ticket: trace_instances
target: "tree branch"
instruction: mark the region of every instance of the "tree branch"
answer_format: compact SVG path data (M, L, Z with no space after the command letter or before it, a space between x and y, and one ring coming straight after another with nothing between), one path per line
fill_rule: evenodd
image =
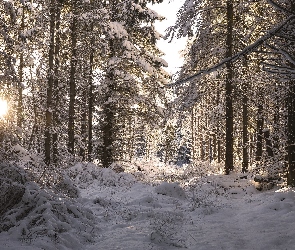
M283 12L293 15L295 14L294 12L290 11L277 3L272 0L267 0L267 2L275 8Z
M281 29L288 23L292 20L295 19L295 15L292 15L275 27L267 32L267 33L252 44L248 46L241 51L237 53L233 56L229 58L226 58L217 64L210 68L201 70L197 73L193 75L177 81L173 83L167 84L166 87L169 87L182 84L186 82L187 82L198 79L205 75L207 75L221 68L227 63L236 61L236 60L245 55L251 52L255 49L263 44L269 39L275 35Z

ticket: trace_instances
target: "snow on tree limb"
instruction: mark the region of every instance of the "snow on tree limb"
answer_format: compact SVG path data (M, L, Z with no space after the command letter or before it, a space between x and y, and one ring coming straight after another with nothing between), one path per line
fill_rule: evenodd
M275 8L281 11L289 14L293 15L295 14L291 11L290 11L277 3L272 0L267 0L268 3Z
M266 41L272 37L289 22L295 19L295 15L291 15L277 26L267 32L264 36L260 37L257 41L250 45L246 47L241 51L237 53L233 56L232 57L223 59L222 61L212 67L211 67L207 69L201 70L197 73L193 75L177 81L173 83L167 85L165 86L169 87L182 84L189 81L195 80L202 77L202 76L207 75L223 67L226 63L235 61L241 57L251 52L255 49L260 46Z
M272 45L268 45L268 47L269 47L285 57L285 59L294 65L295 65L295 59L285 50L280 48L276 48L276 47Z

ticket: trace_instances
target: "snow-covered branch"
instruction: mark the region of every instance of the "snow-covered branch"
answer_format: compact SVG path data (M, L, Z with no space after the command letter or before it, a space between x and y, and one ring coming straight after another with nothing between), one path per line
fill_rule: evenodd
M287 61L288 61L294 65L295 65L295 59L290 55L291 54L286 51L282 49L278 48L277 51L287 59Z
M274 1L272 0L267 0L268 3L275 8L281 11L289 14L294 15L294 13L285 8Z
M292 15L275 27L267 32L267 33L252 44L246 47L241 51L237 53L233 56L229 58L226 58L217 64L210 68L201 70L197 73L193 75L177 81L173 83L167 85L165 85L169 87L182 84L189 81L195 80L205 75L207 75L221 68L227 63L236 61L236 60L245 55L251 52L263 44L269 39L272 37L287 24L291 21L295 19L295 15Z

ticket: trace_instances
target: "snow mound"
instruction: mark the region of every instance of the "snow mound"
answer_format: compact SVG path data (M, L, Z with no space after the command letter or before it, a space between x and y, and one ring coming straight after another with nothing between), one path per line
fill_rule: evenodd
M184 191L179 185L178 183L172 183L164 182L157 186L155 188L155 192L158 194L166 195L172 197L179 199L186 199L186 195Z
M265 208L267 210L272 210L277 211L277 213L284 215L290 213L294 213L295 215L295 190L294 190L290 188L283 188L285 189L278 190L274 193L272 198L270 202Z
M154 213L151 223L152 232L150 236L152 242L156 243L161 246L171 247L186 248L186 237L183 231L183 226L184 216L182 213L169 211Z
M30 177L31 173L28 173L21 167L3 163L0 167L0 203L1 207L0 212L0 233L6 234L7 236L32 246L37 246L43 249L83 249L83 245L88 242L91 242L97 227L94 223L95 219L91 210L86 208L78 200L69 198L71 196L78 198L77 190L70 179L63 178L54 188L41 188L36 182L30 181Z
M52 249L45 246L44 239L46 237L51 244L55 245L53 249L62 249L65 247L72 249L82 249L85 242L91 242L93 234L96 228L94 224L94 218L91 211L76 201L52 192L51 190L42 189L35 183L29 182L25 184L25 192L20 203L12 209L5 213L0 222L0 231L8 231L8 234L12 235L25 242L38 245L40 244L47 249Z
M0 166L0 217L7 211L13 207L20 202L25 191L24 186L25 178L26 180L24 171L20 168L17 167L10 164L6 164L2 163Z
M113 170L108 168L101 168L94 164L89 163L87 164L79 163L74 166L68 169L67 172L68 175L73 182L81 188L87 188L89 185L94 183L99 186L126 186L134 184L136 182L135 177L131 174L123 172L117 173Z

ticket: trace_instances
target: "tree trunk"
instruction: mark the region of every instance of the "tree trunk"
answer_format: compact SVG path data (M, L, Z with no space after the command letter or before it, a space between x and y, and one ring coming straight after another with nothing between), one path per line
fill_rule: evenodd
M91 46L89 62L89 83L88 102L88 161L92 161L93 145L92 141L93 133L93 115L94 99L93 90L94 92L93 79L93 73L94 53L94 37L92 36L91 39ZM92 21L90 30L91 34L92 35L94 25Z
M102 159L102 166L106 168L110 166L114 161L114 151L113 153L114 148L115 130L115 106L110 98L115 94L116 86L116 80L114 74L113 75L114 68L109 68L107 74L106 78L106 82L108 86L107 92L105 96L103 112L104 114L104 119L102 128L103 136ZM110 38L109 44L110 52L109 59L113 58L115 55L114 41Z
M287 145L288 149L288 171L287 184L293 187L295 187L295 80L291 80L289 83L288 102L288 141ZM295 8L295 1L291 0L291 10L294 14ZM294 44L292 44L293 49L294 48ZM292 65L294 69L295 65Z
M55 57L54 76L55 74L54 83L54 104L53 117L53 121L54 131L52 137L52 144L53 148L52 153L53 162L56 166L58 163L58 125L60 124L59 117L59 111L58 109L60 100L59 99L59 71L60 63L59 59L60 45L60 19L62 4L58 0L56 15L56 30L55 51Z
M233 85L233 66L232 62L226 62L226 69L227 70L226 77L226 114L226 143L225 166L225 174L229 174L234 168L233 163L233 105L232 101L233 101L232 95ZM233 5L232 0L227 0L227 26L226 49L226 58L232 57L233 51Z
M264 129L266 130L263 130L264 137L266 144L266 149L267 155L268 157L272 157L274 156L273 151L272 143L270 137L270 130L268 129Z
M258 105L257 122L257 127L256 132L257 130L256 147L256 161L261 161L262 156L263 142L263 129L264 121L262 111L263 113L263 106L260 102ZM260 99L259 101L261 101Z
M73 17L71 25L71 53L70 74L70 82L69 80L70 92L69 110L68 131L68 150L73 156L75 153L75 109L76 87L76 83L75 79L77 62L77 21L78 23L77 14L77 5L76 0L74 0L72 5L73 13Z
M45 163L50 166L51 160L51 140L52 118L52 95L54 76L53 72L54 68L54 47L55 25L55 0L51 0L50 5L50 34L49 55L49 59L48 63L49 65L48 76L47 97L46 119L45 132Z
M289 84L288 103L288 145L287 143L288 149L288 173L287 184L293 187L295 187L295 81L291 80Z
M19 74L19 81L20 83L18 87L18 96L17 115L17 126L21 129L22 129L23 117L23 85L22 87L23 81L23 76L24 60L23 53L22 51L20 55ZM24 21L25 17L24 12L25 12L24 8L26 8L23 6L22 16L21 23L21 32L23 32L25 28L25 24ZM23 46L23 43L22 44Z
M191 143L192 147L191 156L191 162L194 163L195 161L195 116L194 107L192 107L191 114L191 138L192 142Z
M102 128L103 134L103 138L102 159L102 163L103 167L108 167L113 163L114 159L113 150L114 136L114 132L115 118L114 109L112 103L108 101L108 97L106 101L107 102L104 106L104 123ZM108 88L113 89L113 85L109 84ZM112 81L112 78L110 78L110 81ZM111 96L106 96L109 97Z
M274 130L273 135L273 143L274 155L277 156L279 151L279 131L280 123L279 125L280 119L280 103L281 99L278 93L278 88L276 83L275 90L275 99L274 116L273 121L274 119L274 126L273 124Z
M81 142L79 154L82 159L82 161L85 161L86 159L86 152L87 134L87 113L85 109L87 106L87 100L86 98L87 94L87 90L84 86L83 92L82 90L81 103L82 101L81 110L82 114L81 115ZM87 74L86 72L85 77ZM84 70L86 70L85 68Z
M246 83L244 83L243 90L242 104L243 112L243 135L242 134L243 142L242 140L243 148L243 153L242 172L244 173L248 172L249 161L248 146L248 95L247 91L248 87ZM245 70L247 73L248 68L247 59L245 56Z

